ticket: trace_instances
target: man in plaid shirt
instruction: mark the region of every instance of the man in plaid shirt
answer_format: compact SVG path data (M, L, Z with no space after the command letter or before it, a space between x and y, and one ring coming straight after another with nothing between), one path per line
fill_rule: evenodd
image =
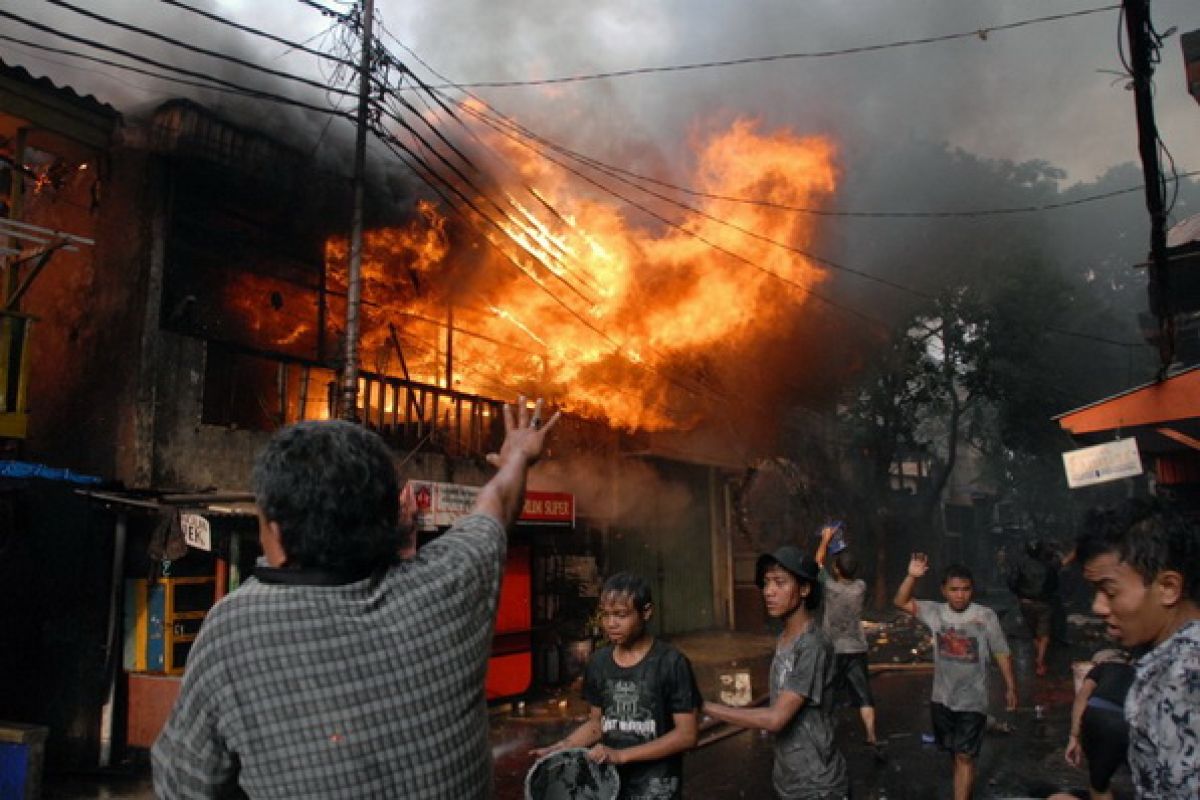
M483 686L506 547L505 530L519 512L528 468L537 460L558 414L541 427L542 400L530 414L522 397L515 411L505 406L506 436L500 451L487 457L499 471L480 491L473 513L406 561L397 554L412 551L412 519L398 520L400 488L389 450L376 435L346 421L304 422L279 431L256 460L253 482L259 509L260 539L267 567L212 608L190 654L178 701L152 752L155 793L160 798L486 798L491 796L491 764Z

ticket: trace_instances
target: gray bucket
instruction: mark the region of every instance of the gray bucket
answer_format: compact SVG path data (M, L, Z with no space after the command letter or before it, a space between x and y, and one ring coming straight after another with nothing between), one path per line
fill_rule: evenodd
M610 764L597 764L587 759L585 748L571 748L554 752L539 759L528 771L525 781L525 800L616 800L620 787L620 780L616 768Z

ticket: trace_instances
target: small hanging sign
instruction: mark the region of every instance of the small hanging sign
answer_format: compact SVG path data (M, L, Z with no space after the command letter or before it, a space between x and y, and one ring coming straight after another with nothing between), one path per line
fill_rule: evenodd
M211 552L212 548L211 537L211 526L207 519L197 514L191 514L183 513L180 518L180 522L185 542L190 546L197 549Z
M1077 488L1098 484L1142 474L1143 468L1135 438L1128 438L1063 453L1063 461L1069 488Z

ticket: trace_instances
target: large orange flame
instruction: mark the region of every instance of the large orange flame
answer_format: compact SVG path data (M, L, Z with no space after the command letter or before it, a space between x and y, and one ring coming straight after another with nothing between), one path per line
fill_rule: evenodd
M404 227L369 231L364 246L363 367L399 375L396 345L403 349L411 379L446 386L447 329L452 330L452 389L505 398L518 391L547 393L565 408L628 428L659 429L684 426L715 392L687 366L711 352L737 353L758 337L769 336L785 316L799 313L807 289L825 279L820 267L764 238L802 249L814 237L813 217L760 204L735 203L712 196L759 198L773 204L802 207L818 205L835 188L834 145L823 137L802 137L785 130L761 132L755 122L743 119L701 143L691 183L704 197L677 196L710 216L689 213L654 199L646 201L660 219L635 217L639 212L604 195L581 195L563 172L508 141L494 142L518 174L499 208L478 203L501 228L479 222L491 245L454 243L446 220L432 204L421 203L419 216ZM346 240L334 238L326 248L332 288L345 285ZM640 197L633 188L622 186L622 194Z

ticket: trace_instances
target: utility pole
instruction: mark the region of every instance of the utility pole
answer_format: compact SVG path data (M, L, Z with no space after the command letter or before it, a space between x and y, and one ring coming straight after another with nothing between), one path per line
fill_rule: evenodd
M1143 168L1145 198L1151 221L1151 231L1148 293L1150 310L1158 319L1158 346L1160 358L1159 379L1165 378L1167 370L1174 357L1174 318L1171 312L1166 236L1166 211L1160 164L1158 155L1159 139L1154 115L1152 82L1156 42L1153 37L1150 15L1149 0L1123 0L1125 24L1129 44L1138 136L1138 146Z
M358 422L357 405L359 370L359 351L362 272L361 268L362 252L365 156L368 121L372 43L372 28L374 0L362 0L361 9L362 43L355 152L353 178L353 205L349 261L345 340L345 361L343 373L341 419Z

